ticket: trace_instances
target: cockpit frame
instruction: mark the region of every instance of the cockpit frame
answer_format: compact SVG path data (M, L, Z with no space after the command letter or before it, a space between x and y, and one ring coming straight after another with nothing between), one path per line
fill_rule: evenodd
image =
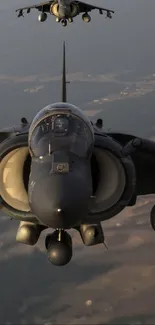
M94 131L91 123L83 111L82 111L77 107L73 105L65 103L57 103L45 107L37 114L33 120L29 130L29 138L28 136L29 149L31 157L36 157L33 150L32 149L32 141L33 133L35 130L37 126L39 126L40 123L47 118L50 117L58 115L63 116L63 115L72 117L73 119L81 121L86 127L88 131L89 129L90 134L90 138L93 146L94 142Z

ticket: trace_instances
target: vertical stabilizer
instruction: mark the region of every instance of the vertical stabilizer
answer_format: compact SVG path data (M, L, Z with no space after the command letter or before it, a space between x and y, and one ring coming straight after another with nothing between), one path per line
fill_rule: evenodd
M66 84L66 64L65 49L65 42L63 42L63 65L62 69L63 67L62 74L62 102L66 102L67 101L67 97Z

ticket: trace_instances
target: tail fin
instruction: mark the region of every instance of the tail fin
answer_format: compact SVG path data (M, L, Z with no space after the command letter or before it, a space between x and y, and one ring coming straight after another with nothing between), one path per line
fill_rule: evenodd
M65 42L63 42L63 63L62 78L62 102L66 102L67 101L67 97L66 84L67 84L66 79L66 64L65 49Z

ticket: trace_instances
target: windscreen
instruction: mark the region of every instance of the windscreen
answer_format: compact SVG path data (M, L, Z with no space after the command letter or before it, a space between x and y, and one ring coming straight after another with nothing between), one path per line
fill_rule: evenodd
M93 145L93 136L92 131L87 124L87 123L80 118L72 114L66 114L60 113L62 114L54 114L47 116L40 121L36 126L32 132L29 143L30 143L30 149L33 156L38 157L43 157L51 154L52 152L60 150L68 151L73 153L80 157L88 157L88 156Z

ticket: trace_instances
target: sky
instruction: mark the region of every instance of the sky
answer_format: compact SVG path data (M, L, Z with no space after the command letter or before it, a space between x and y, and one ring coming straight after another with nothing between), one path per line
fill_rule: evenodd
M145 0L108 0L99 0L95 3L116 10L112 20L107 20L96 11L91 13L92 21L90 24L85 24L80 17L76 17L74 24L70 24L65 28L54 22L54 17L50 17L45 23L38 23L37 18L38 13L35 9L30 15L25 15L25 18L16 19L15 9L33 2L28 0L14 1L1 1L0 8L0 27L3 32L0 36L1 48L0 56L1 64L0 71L3 73L32 74L45 72L49 71L53 74L59 73L61 57L62 41L65 40L67 45L67 57L69 70L76 72L80 70L88 72L95 73L125 69L149 70L154 68L155 46L152 37L152 30L154 30L154 16L155 4L153 0L149 0L149 7Z
M136 242L137 238L133 229L136 221L133 217L131 228L119 228L116 233L116 227L109 230L109 241L113 241L111 253L105 252L103 247L89 248L83 247L75 235L74 246L75 254L70 265L62 269L53 268L47 261L44 249L44 236L36 248L22 246L15 241L17 222L1 218L0 223L0 281L1 285L0 296L0 324L10 325L19 323L24 325L33 324L43 324L50 325L52 320L55 324L65 323L74 324L101 324L103 319L111 324L109 320L117 316L119 322L126 323L125 312L129 319L135 314L134 320L148 318L143 324L149 324L154 313L154 268L150 270L154 261L154 235L149 229L149 221L138 238L145 238L147 244L144 250L142 245L136 249L124 245L130 236L131 229ZM155 73L155 45L154 38L155 22L154 18L155 0L96 0L96 4L116 10L112 20L106 20L96 12L91 13L92 19L91 24L85 24L80 17L76 17L74 23L64 28L59 24L55 23L54 17L50 17L44 24L37 21L38 14L35 10L24 18L17 19L15 9L33 3L33 0L0 0L0 75L17 76L42 75L61 75L62 42L66 40L67 68L69 73L82 71L88 74L95 74L112 73L128 69L134 71L135 75ZM26 115L30 119L39 109L58 98L59 94L59 83L48 85L43 93L33 95L23 91L28 85L8 83L2 85L0 90L1 106L1 113L0 126L7 126L19 120L20 116ZM143 100L109 104L104 111L106 121L108 126L124 127L145 134L145 128L149 129L154 117L154 105L155 95L153 94ZM89 84L75 87L74 82L69 93L73 102L81 103L89 100ZM86 309L85 301L92 298L95 302L95 309ZM90 96L96 97L99 91L98 86L94 84L94 90L91 85ZM124 273L127 278L125 289L119 279L124 278ZM149 293L143 286L148 283ZM143 217L144 221L149 215L149 211ZM134 290L134 302L132 302L132 294ZM142 274L142 270L146 270L146 275ZM141 107L143 113L140 119ZM85 88L87 95L83 94ZM108 92L106 87L103 92ZM119 247L114 247L116 242ZM128 215L132 214L130 209ZM129 267L125 268L124 263ZM127 251L122 249L127 247ZM93 0L89 1L93 4Z
M0 74L19 76L40 75L60 75L61 71L62 53L62 44L65 39L66 43L67 67L68 74L81 71L87 74L92 74L115 73L125 70L132 70L136 75L154 73L155 71L155 44L152 37L152 32L154 29L154 20L155 4L153 0L149 0L149 7L145 0L104 0L98 0L96 4L115 10L112 20L107 20L96 11L91 13L92 19L91 23L86 24L82 21L81 16L75 18L74 24L70 24L65 28L55 22L53 17L49 17L45 23L39 23L37 19L38 13L35 9L29 16L25 14L25 18L17 19L15 9L32 3L32 1L26 0L0 0L0 29L2 32L0 35ZM24 94L24 89L29 87L22 85L14 85L10 84L1 86L0 92L1 100L3 104L1 110L2 116L0 124L5 126L20 119L21 115L26 114L30 120L37 111L50 102L59 100L59 85L51 85L51 94L49 88L44 93L40 92L40 96L36 94L32 95L28 93ZM80 87L74 83L68 86L68 101L72 100L73 104L81 104L89 101L88 83ZM120 117L117 113L117 118L113 119L113 115L107 107L106 112L107 121L111 120L107 127L120 127ZM94 86L94 100L99 92L98 85ZM128 119L123 119L125 130L127 127ZM108 92L112 92L111 87ZM84 96L86 92L88 96ZM132 125L132 117L130 123Z

